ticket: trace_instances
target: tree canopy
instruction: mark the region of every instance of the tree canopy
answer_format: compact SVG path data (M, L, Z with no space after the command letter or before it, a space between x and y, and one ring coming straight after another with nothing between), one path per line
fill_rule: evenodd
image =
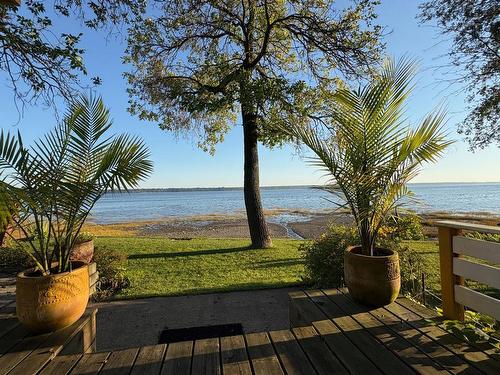
M0 3L0 71L5 72L7 84L12 91L16 103L21 104L42 102L47 105L53 104L55 97L71 98L81 86L81 76L87 74L83 59L84 50L78 46L83 34L62 33L58 35L54 32L53 16L74 17L90 28L108 27L126 22L145 9L146 1L118 0L104 0L85 2L78 0L55 0L51 2L35 0L23 0L19 6ZM93 77L90 83L97 85L100 81L99 77Z
M469 113L458 130L469 138L471 148L483 148L493 142L500 144L500 5L497 0L430 0L421 5L421 19L425 22L436 22L442 34L452 38L452 47L449 53L452 65L459 68L463 71L453 83L465 84L468 93Z
M377 1L366 0L354 2L352 6L345 9L336 9L336 2L312 0L300 1L266 0L250 1L183 0L162 3L158 11L144 16L131 26L125 62L132 64L133 69L126 75L129 83L130 111L142 119L156 121L161 128L178 132L189 131L200 136L199 146L212 152L216 143L222 141L226 132L238 121L239 104L250 104L255 111L259 132L259 140L269 145L274 145L282 140L270 124L281 121L283 116L295 116L297 120L304 119L303 114L317 112L313 107L319 94L328 92L324 88L334 85L339 76L358 77L370 71L380 55L382 46L379 42L381 28L373 23L376 17L374 10Z

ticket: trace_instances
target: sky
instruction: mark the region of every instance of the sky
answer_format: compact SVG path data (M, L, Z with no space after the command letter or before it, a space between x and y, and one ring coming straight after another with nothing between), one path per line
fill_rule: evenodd
M65 19L54 22L63 31L84 31L81 47L85 50L85 62L90 76L98 75L104 83L96 89L109 108L113 119L113 132L118 133L127 132L142 137L150 149L155 172L139 186L145 188L190 187L230 187L243 185L243 139L241 126L236 126L226 135L224 143L218 145L214 157L197 148L195 139L179 138L170 133L161 130L153 123L143 122L127 113L126 83L121 74L129 68L121 62L125 45L123 40L108 36L104 33L82 29L77 21ZM408 104L408 115L412 124L416 124L429 112L440 105L446 105L449 114L446 126L451 138L457 141L445 151L445 155L435 164L423 166L422 171L413 181L421 183L438 182L500 182L500 147L494 146L471 153L462 135L456 133L457 124L466 116L464 90L448 89L438 82L439 74L434 67L447 61L441 57L448 51L449 44L439 36L435 27L419 24L417 17L419 1L384 0L378 8L378 22L386 27L388 34L384 38L389 56L397 58L406 54L420 60L420 71L417 77L417 86ZM325 182L324 173L311 166L297 154L291 146L270 150L261 146L259 150L260 156L260 186L272 186L321 184ZM5 74L0 71L0 112L2 116L0 127L5 130L21 131L27 144L52 129L56 122L53 108L44 108L39 105L25 108L21 118L15 107L12 94L7 86Z

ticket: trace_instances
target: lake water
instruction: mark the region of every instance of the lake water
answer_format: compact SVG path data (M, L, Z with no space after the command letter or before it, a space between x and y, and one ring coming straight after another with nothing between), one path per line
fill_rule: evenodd
M134 191L127 193L113 193L107 194L97 203L92 212L91 220L98 223L111 223L141 220L153 220L169 217L193 216L211 214L232 214L244 211L243 189L214 189L212 190L182 190ZM410 207L418 212L439 211L444 211L456 213L485 213L500 214L500 183L441 183L439 184L409 184L411 188L420 200L422 204ZM326 192L312 187L263 187L261 191L264 209L276 209L314 211L334 210L335 205L327 200L332 200L333 196ZM280 218L286 221L286 214Z

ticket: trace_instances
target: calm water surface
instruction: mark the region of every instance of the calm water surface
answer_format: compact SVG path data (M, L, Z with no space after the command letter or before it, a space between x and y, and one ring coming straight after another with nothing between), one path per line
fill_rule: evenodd
M128 193L109 193L99 201L92 212L92 220L99 223L108 223L141 220L153 220L168 217L178 217L211 214L233 214L244 210L243 190L239 189L216 189L212 190L150 191L135 191ZM473 213L486 212L500 215L500 183L477 184L473 183L451 183L449 184L411 184L410 187L423 204L411 207L418 212L435 211L446 211L456 213ZM335 205L327 200L332 200L333 196L321 190L309 187L274 187L261 189L264 209L276 209L318 211L335 209ZM286 221L286 215L281 218Z

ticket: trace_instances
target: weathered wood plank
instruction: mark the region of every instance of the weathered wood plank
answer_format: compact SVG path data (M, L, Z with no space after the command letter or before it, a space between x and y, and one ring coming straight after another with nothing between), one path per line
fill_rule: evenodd
M387 306L387 309L440 344L482 372L491 373L500 373L500 363L490 358L486 353L474 348L443 329L427 321L431 316L424 317L415 312L417 309L415 306L414 310L409 310L400 303L407 303L407 301L398 301L398 303ZM423 313L428 309L423 308Z
M462 277L480 282L494 288L500 289L500 269L489 265L476 263L462 258L453 258L453 272L454 274Z
M293 328L292 331L296 337L297 341L309 358L313 366L320 375L341 374L350 374L346 369L332 352L316 331L311 325L307 327L301 327Z
M321 291L328 297L324 302L326 304L322 306L327 312L328 317L334 316L333 321L363 353L367 357L384 373L397 375L402 373L411 372L410 368L390 350L378 341L349 315L344 312L335 302L338 298L340 291L335 289Z
M193 341L187 341L185 342L181 342L173 343L169 344L166 353L161 374L164 375L190 375L193 351Z
M28 339L37 342L36 348L18 364L15 367L9 374L19 374L21 375L35 373L41 369L52 359L61 352L64 346L73 341L74 338L78 336L82 336L82 330L91 323L92 317L95 316L96 309L89 309L79 320L70 326L64 328L49 334L29 337ZM83 352L83 347L80 347L80 352ZM16 350L14 347L12 351Z
M32 353L39 345L40 347L41 342L47 340L50 335L50 334L39 335L35 337L27 337L14 346L6 353L0 357L0 374L6 374L16 367L16 366Z
M240 335L236 336L221 337L220 339L223 374L226 375L251 375L252 373L250 363L248 359L244 337Z
M331 320L325 320L321 321L316 321L312 324L333 353L337 356L339 360L349 371L352 375L375 374L382 374L380 370L349 340Z
M443 220L445 221L438 221L434 224L439 227L445 227L457 229L461 229L471 231L475 231L485 233L500 234L500 228L493 226L484 225L480 224L467 223L463 222L453 221Z
M443 318L437 314L437 312L415 302L405 298L401 298L396 301L398 305L403 306L405 309L410 311L421 318L434 320L431 325L439 325L446 333L450 334L455 337L461 342L470 346L471 347L476 349L476 351L481 351L483 352L495 360L500 361L500 355L496 349L490 344L486 342L478 342L480 343L469 342L465 343L463 337L451 331L447 330L443 322Z
M141 347L138 354L131 372L131 375L155 375L159 374L161 369L164 356L167 348L167 344L159 344L161 345L156 345Z
M315 370L310 363L307 357L295 339L294 335L288 330L280 330L278 331L273 331L269 332L270 338L276 350L276 352L287 374L292 375L301 374L306 375L315 374Z
M465 306L469 307L474 310L491 316L496 319L500 320L500 300L481 293L460 285L455 285L455 297L456 301Z
M268 336L264 331L260 333L255 333L245 334L245 338L249 355L254 371L256 375L282 375L283 373L278 359L275 353Z
M289 314L291 327L309 326L312 322L316 320L320 320L324 319L324 316L318 308L318 307L311 303L307 295L302 291L295 291L290 293L289 294Z
M194 344L192 368L192 374L198 374L215 375L221 374L220 358L219 353L220 349L219 338L210 338L208 339L196 340Z
M424 352L436 362L440 364L445 369L454 374L478 374L478 371L463 360L436 342L420 331L416 329L389 311L384 308L380 308L371 311L370 313L392 330L396 332Z
M335 297L335 303L345 312L350 315L364 328L380 341L384 346L388 348L409 366L417 372L421 374L442 374L448 372L435 362L422 351L411 343L386 326L379 320L369 313L370 309L356 303L351 299L346 297L343 293L339 292Z
M76 366L70 371L70 374L75 375L94 375L99 373L99 372L106 362L110 354L109 352L100 352L96 353L92 353L84 354L78 362Z
M115 351L110 354L100 372L100 374L105 375L114 375L129 374L139 350L138 348L133 348L131 349L127 349Z
M64 375L70 372L72 368L76 365L81 358L82 358L83 354L74 354L70 355L58 355L47 364L39 374L40 375Z
M440 270L441 290L443 314L446 318L463 321L464 319L464 307L456 302L454 285L464 285L464 279L461 277L453 274L453 259L461 256L453 253L453 238L460 234L460 230L452 227L439 227L438 230L439 248Z
M16 325L5 335L0 338L0 356L8 351L13 347L23 340L29 333L29 332L25 327L20 324L16 322ZM3 325L4 321L0 320Z
M458 254L465 255L488 261L494 264L500 264L500 244L493 242L477 239L460 236L455 236L453 239L453 251Z

